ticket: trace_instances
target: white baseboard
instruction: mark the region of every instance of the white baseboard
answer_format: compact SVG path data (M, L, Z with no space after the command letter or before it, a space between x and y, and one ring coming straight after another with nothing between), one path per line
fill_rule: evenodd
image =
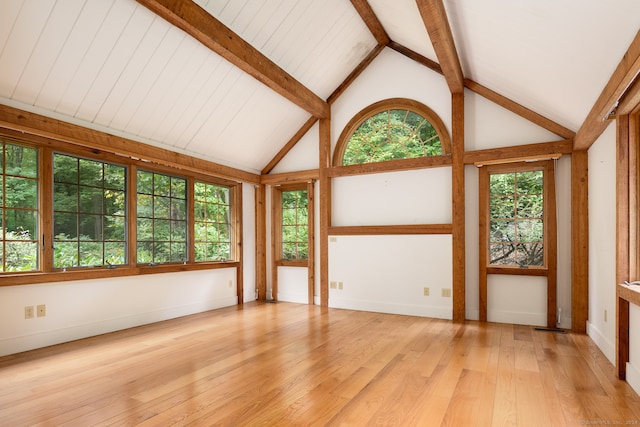
M591 322L587 321L587 334L594 342L600 349L610 362L614 365L616 364L615 359L615 344L609 341L601 331Z
M329 303L329 307L334 308L346 309L384 313L436 318L452 320L452 308L437 307L420 305L381 302L379 301L372 301L337 298L330 298Z
M237 305L237 297L233 297L216 299L215 301L208 301L161 309L143 313L138 313L122 317L97 321L26 335L13 337L0 340L0 356L8 355L89 337L170 319L233 305Z

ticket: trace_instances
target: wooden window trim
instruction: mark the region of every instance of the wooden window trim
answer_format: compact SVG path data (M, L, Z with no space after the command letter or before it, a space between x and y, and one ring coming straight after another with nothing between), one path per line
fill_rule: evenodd
M381 112L392 109L399 109L412 111L417 113L429 121L439 136L442 148L443 156L451 153L451 140L445 124L435 112L424 104L414 100L403 98L392 98L373 103L359 112L347 123L342 132L335 147L332 164L334 166L343 166L342 162L344 154L351 136L360 125L370 117ZM398 161L406 161L414 159L402 159Z
M479 174L479 296L480 321L487 321L487 314L488 274L494 274L547 277L547 327L556 328L557 316L557 229L555 183L555 166L553 160L544 160L536 162L520 162L509 164L499 164L480 167ZM489 265L489 177L491 173L502 173L524 171L543 170L544 176L544 213L543 220L545 225L544 232L544 254L545 260L543 266L530 266L526 268L521 268L513 266L501 266Z
M272 298L277 301L278 287L278 267L296 267L307 268L307 282L308 304L313 306L314 302L315 280L315 239L314 235L315 221L315 189L314 191L315 180L305 182L300 182L280 184L276 186L272 187L271 204L272 237L271 242L272 264L271 274L272 282ZM307 198L308 202L307 209L308 214L307 218L308 234L308 258L305 260L282 260L282 211L281 207L282 193L286 191L307 191Z
M39 271L7 273L0 273L0 286L11 286L66 281L121 277L137 275L226 268L240 269L242 265L242 227L241 210L242 184L219 176L215 171L211 174L188 167L184 170L180 169L177 163L171 165L156 163L154 159L134 158L104 149L61 141L42 136L30 134L25 135L9 129L0 129L0 136L7 141L39 149L39 180L40 240L42 247ZM138 265L136 258L136 196L136 172L139 167L150 172L175 175L190 182L196 180L232 188L232 219L234 226L232 250L236 254L233 260L219 261L195 262L193 256L185 263L168 263L155 266ZM98 267L75 267L69 271L53 270L53 250L51 245L53 234L53 204L51 198L53 194L53 152L81 157L102 162L112 162L126 167L128 176L127 182L128 236L128 264L114 268ZM188 206L192 201L192 191L188 189L187 194L188 215L192 215L192 209ZM242 302L241 280L238 280L238 300ZM191 247L192 231L188 230L188 248ZM188 226L194 222L188 218ZM239 271L238 278L243 275Z

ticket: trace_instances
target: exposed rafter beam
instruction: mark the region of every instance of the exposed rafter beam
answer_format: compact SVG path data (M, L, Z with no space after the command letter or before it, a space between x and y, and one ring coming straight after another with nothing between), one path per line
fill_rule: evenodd
M387 45L390 41L389 37L378 18L369 4L367 0L351 0L352 4L362 19L369 29L369 30L376 39L379 45Z
M272 89L289 100L318 118L326 118L330 116L328 103L323 100L228 28L191 0L136 0L141 4L172 24L180 28L209 48Z
M464 79L459 59L450 27L442 0L416 0L417 5L435 51L437 57L448 85L452 93L461 93L464 89Z
M633 82L640 72L640 30L639 30L608 82L578 131L574 143L574 150L587 150L605 130L609 123L606 118L614 108L616 104L624 94L626 90Z

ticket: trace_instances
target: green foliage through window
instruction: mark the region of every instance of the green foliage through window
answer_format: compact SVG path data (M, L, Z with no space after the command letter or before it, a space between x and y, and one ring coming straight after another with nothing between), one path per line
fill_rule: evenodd
M186 192L187 180L183 178L152 172L137 170L137 263L153 263L186 262L188 258L187 247L187 196Z
M296 190L292 191L282 191L282 210L282 260L308 260L308 194L307 190Z
M53 210L54 214L54 268L64 268L115 265L122 265L127 263L126 248L126 167L57 153L53 158L54 180Z
M544 265L544 199L543 170L490 174L489 191L489 265L510 265L523 267Z
M432 156L443 154L440 137L430 122L418 113L403 109L390 109L378 113L366 119L353 133L347 143L341 164L346 165L379 162L391 160Z
M17 272L38 270L38 259L39 237L38 224L38 158L36 149L6 142L0 140L0 170L2 174L2 180L0 184L0 212L2 224L2 239L0 248L1 272Z
M228 187L200 182L194 182L194 235L195 261L223 261L231 259L231 233L230 200L231 192Z

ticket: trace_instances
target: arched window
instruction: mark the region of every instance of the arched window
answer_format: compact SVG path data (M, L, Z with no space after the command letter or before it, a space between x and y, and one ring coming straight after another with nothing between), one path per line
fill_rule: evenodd
M382 100L373 104L359 112L345 127L338 141L334 155L333 164L337 166L379 162L401 159L445 155L450 153L450 140L445 126L441 119L428 107L416 101L400 98Z

